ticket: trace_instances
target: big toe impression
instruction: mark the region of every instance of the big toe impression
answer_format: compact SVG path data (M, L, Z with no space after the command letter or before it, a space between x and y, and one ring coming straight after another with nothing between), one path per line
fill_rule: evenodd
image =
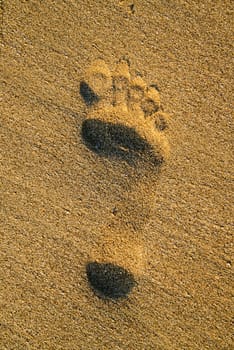
M88 280L97 295L103 298L113 299L126 298L136 284L136 282L133 275L125 269L117 265L110 263L104 263L92 262L87 264L86 269Z

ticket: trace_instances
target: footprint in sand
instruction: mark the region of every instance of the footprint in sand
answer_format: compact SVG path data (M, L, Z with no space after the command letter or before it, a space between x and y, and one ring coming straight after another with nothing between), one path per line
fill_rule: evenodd
M107 158L111 161L124 162L138 171L140 166L147 174L148 168L152 174L158 170L169 155L169 145L165 133L168 123L168 115L162 111L159 93L156 85L148 86L140 75L131 76L128 60L120 60L112 72L103 60L96 60L87 70L83 79L80 84L80 93L87 107L86 118L83 123L81 133L84 143L90 150L103 157ZM134 275L119 264L113 263L119 259L111 259L114 261L99 262L95 261L87 264L86 270L88 279L95 292L101 297L115 299L127 296L136 283ZM144 190L137 198L147 196L147 190L151 193L152 184L143 184ZM129 203L125 203L122 208L128 210L128 216L132 216ZM120 239L122 245L126 245L126 249L131 250L131 242L124 244L124 240ZM141 254L138 246L135 253ZM140 188L140 183L137 183L137 188ZM115 251L112 255L118 254ZM134 255L134 247L132 250Z

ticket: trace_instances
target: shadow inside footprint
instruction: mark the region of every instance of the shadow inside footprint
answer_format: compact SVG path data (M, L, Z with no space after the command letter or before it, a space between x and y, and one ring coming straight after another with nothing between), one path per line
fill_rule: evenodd
M82 137L87 147L91 150L98 154L106 157L122 159L130 163L131 163L138 159L149 159L156 165L160 165L163 160L153 154L152 147L142 138L139 135L133 128L128 127L121 124L116 124L109 122L104 122L100 120L96 119L87 119L82 123L82 127L81 131Z
M99 101L99 98L86 82L82 81L80 84L80 93L83 99L86 104L86 105L90 106Z
M136 282L133 275L122 267L115 265L111 263L102 263L92 262L87 264L86 269L87 276L90 283L92 287L98 296L102 298L107 298L114 299L125 298L130 293L132 289L136 284Z

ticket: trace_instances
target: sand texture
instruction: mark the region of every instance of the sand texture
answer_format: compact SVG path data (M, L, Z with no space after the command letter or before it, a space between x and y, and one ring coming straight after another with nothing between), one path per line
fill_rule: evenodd
M204 350L231 350L233 346L231 334L233 268L232 264L233 172L233 117L231 107L233 99L233 5L231 1L139 0L134 1L102 0L75 1L1 0L1 89L2 93L0 119L0 350ZM123 277L133 276L132 282L117 291L120 299L103 298L91 287L87 278L87 262L98 269L90 272L91 279L102 274L97 267L110 262L111 271L120 265L119 283L123 283ZM122 294L131 289L130 294L122 299Z

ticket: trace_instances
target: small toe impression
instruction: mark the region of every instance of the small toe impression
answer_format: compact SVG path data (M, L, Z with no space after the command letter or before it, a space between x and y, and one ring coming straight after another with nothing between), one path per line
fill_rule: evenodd
M90 284L99 297L104 298L113 299L126 298L136 284L136 282L133 275L122 267L115 265L111 263L101 263L93 262L87 264L86 269L88 280Z
M153 86L152 86L148 88L145 94L145 98L142 103L141 107L144 112L145 116L147 116L151 115L159 110L160 106L160 96L158 90Z
M129 63L125 60L121 60L118 64L114 72L113 73L113 78L114 88L117 90L121 90L127 88L128 84L130 80Z
M168 128L168 125L169 115L161 111L159 111L152 116L154 120L156 129L160 130L158 131L163 131Z

